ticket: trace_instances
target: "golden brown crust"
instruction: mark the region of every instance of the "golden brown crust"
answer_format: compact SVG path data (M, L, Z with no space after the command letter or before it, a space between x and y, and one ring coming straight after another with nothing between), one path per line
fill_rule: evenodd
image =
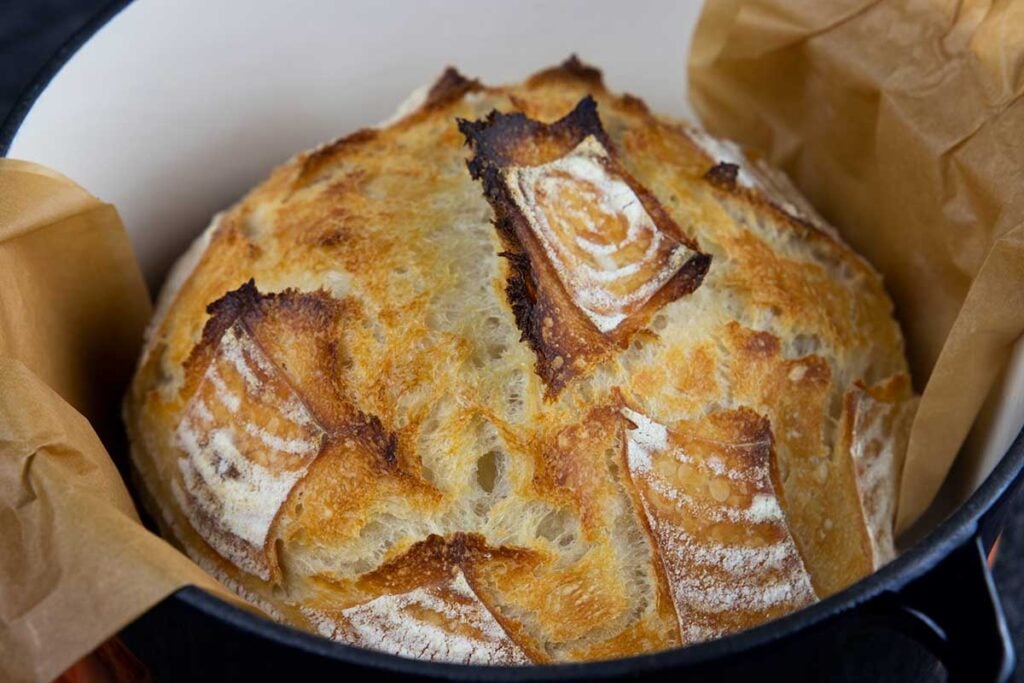
M346 641L407 656L480 663L576 661L653 651L746 628L839 589L874 568L884 553L887 485L893 481L913 403L906 383L902 341L879 277L771 174L682 124L657 117L635 98L608 93L598 71L573 59L516 85L490 88L448 70L414 110L388 126L360 131L287 162L214 223L208 246L152 331L124 410L140 482L164 532L206 568L277 618ZM648 444L650 469L629 449Z

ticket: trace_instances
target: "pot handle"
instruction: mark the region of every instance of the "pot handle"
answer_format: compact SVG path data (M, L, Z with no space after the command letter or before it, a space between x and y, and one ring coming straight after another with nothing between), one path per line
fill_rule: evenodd
M895 605L905 631L927 647L945 666L951 683L970 681L987 681L1003 683L1009 679L1015 669L1015 657L1003 610L995 588L981 537L976 535L943 560L935 569L900 590Z

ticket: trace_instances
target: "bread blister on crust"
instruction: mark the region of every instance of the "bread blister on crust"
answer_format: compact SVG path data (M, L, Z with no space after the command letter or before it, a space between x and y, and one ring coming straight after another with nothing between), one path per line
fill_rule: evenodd
M296 157L221 217L194 269L154 328L125 410L136 464L165 532L215 575L279 619L364 647L436 660L501 663L576 661L650 652L747 628L845 586L882 562L891 539L891 495L912 406L897 326L877 275L828 231L799 215L797 199L776 193L750 158L704 142L693 128L655 116L636 98L608 93L597 70L573 60L510 87L490 88L450 70L398 118ZM466 171L468 151L458 120L490 150L498 203ZM645 420L664 429L666 447L651 449L649 470L628 451ZM599 272L636 260L634 274L605 281ZM617 296L609 310L584 289ZM621 248L630 231L644 248Z
M630 337L659 305L689 293L700 285L711 259L675 224L654 196L617 164L612 145L600 123L594 98L585 96L569 114L549 125L519 114L492 112L484 121L460 121L459 126L475 153L468 165L473 177L480 180L496 215L496 225L506 245L513 270L506 290L522 333L537 353L537 368L553 394L605 354L628 343Z

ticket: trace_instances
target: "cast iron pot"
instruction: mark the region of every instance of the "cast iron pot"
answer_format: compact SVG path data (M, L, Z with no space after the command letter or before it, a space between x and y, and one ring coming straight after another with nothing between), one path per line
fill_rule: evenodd
M798 612L741 633L710 642L660 653L595 663L525 667L478 667L422 662L347 646L281 625L231 605L194 587L182 588L125 628L119 635L158 681L205 681L371 677L375 679L436 679L510 681L631 679L705 681L738 680L913 680L1006 681L1015 669L1015 658L1004 615L987 565L987 555L1001 528L1010 502L1024 483L1024 430L998 465L972 497L932 532L878 572L835 595ZM0 152L5 155L20 125L44 87L77 49L129 2L115 1L61 47L23 94L0 129Z

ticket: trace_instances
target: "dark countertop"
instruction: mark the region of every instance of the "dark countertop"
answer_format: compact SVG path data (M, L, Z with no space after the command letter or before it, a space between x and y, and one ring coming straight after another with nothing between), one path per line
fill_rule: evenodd
M0 25L0 122L4 119L22 91L59 46L104 6L109 4L109 0L5 0ZM1024 497L1014 503L1007 522L994 572L996 584L1001 596L1018 654L1018 664L1016 680L1024 682L1024 634Z

